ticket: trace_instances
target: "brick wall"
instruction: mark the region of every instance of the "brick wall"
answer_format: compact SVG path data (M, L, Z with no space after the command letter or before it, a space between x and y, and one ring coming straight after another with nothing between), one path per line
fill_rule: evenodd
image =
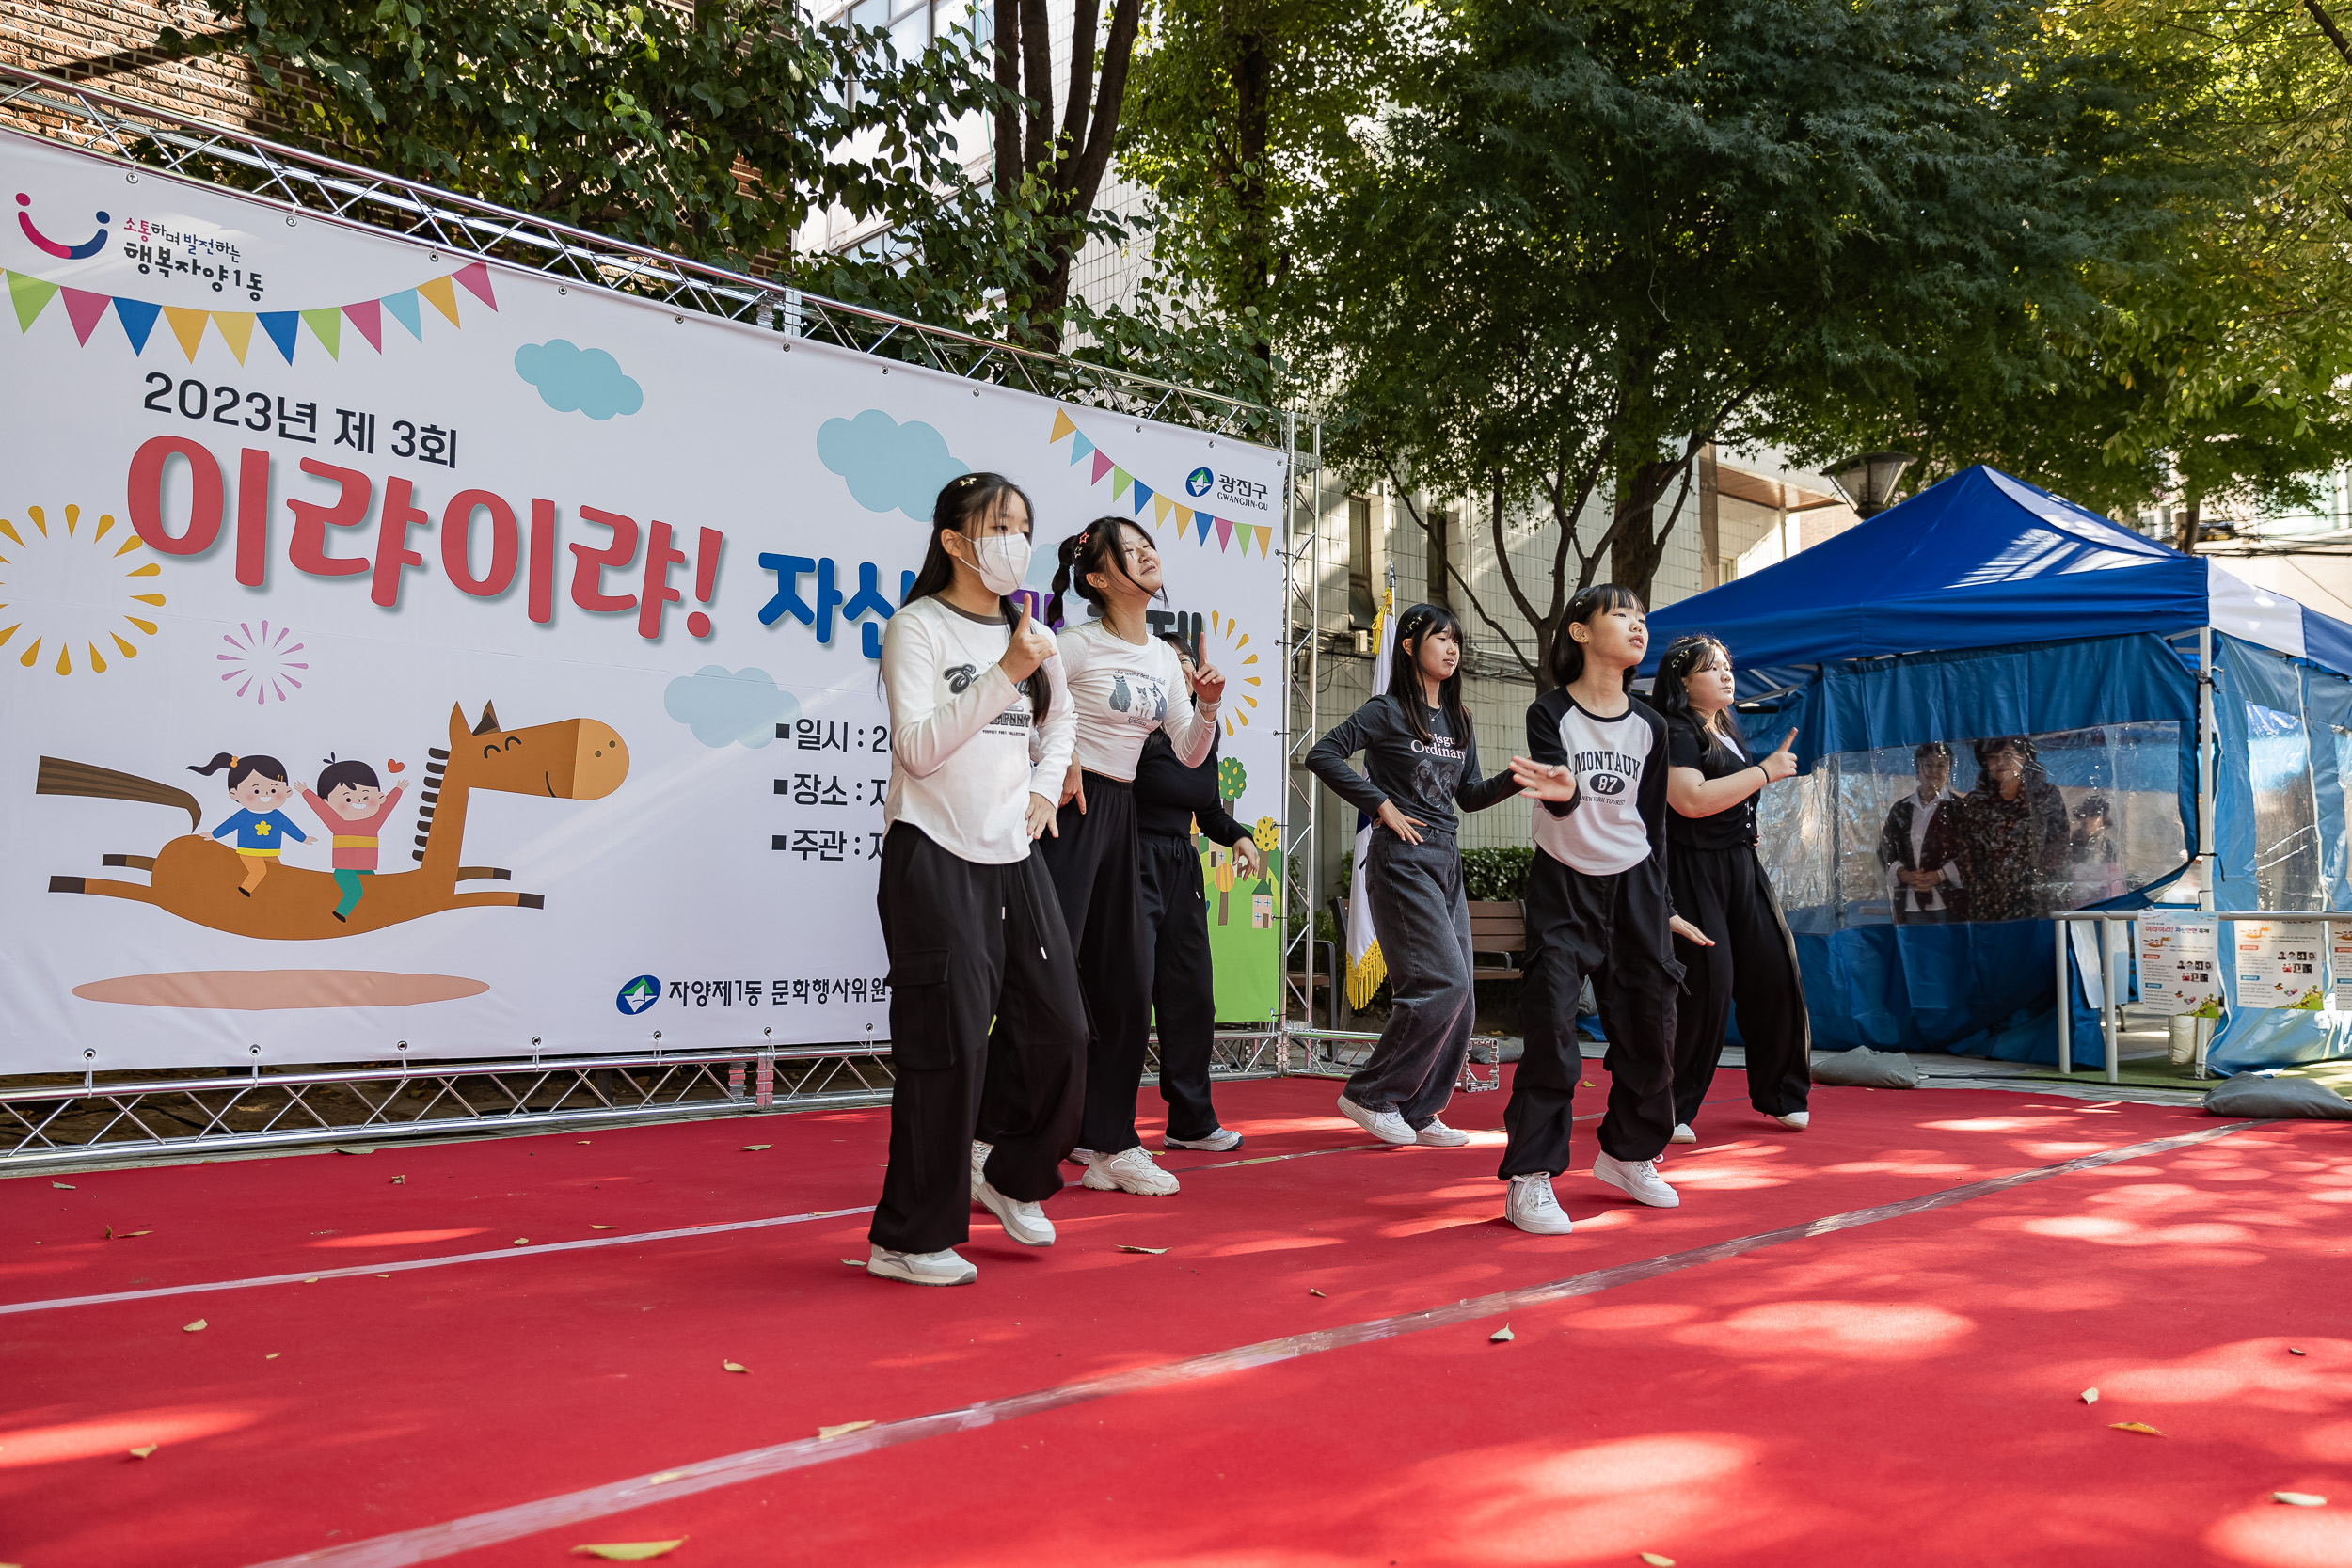
M0 0L0 60L205 120L283 138L287 130L262 108L249 66L240 56L168 61L151 47L156 37L167 24L192 34L218 27L207 7L180 0ZM22 106L0 106L0 122L20 129L40 129Z

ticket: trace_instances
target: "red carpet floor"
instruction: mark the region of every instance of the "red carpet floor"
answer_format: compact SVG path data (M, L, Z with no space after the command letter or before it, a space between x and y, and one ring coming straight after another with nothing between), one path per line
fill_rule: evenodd
M1037 1253L975 1223L976 1288L925 1291L864 1276L864 1214L705 1230L870 1205L879 1186L885 1113L815 1114L72 1176L0 1182L0 1560L30 1568L222 1568L297 1558L344 1565L559 1563L576 1544L685 1538L676 1564L1546 1565L1904 1563L2352 1565L2352 1146L2343 1126L2276 1123L1993 1190L1971 1185L2227 1125L2192 1110L1981 1091L1817 1091L1814 1127L1795 1135L1751 1113L1726 1072L1692 1148L1669 1160L1684 1206L1647 1211L1578 1173L1559 1182L1577 1234L1534 1239L1502 1225L1494 1171L1502 1094L1457 1097L1448 1118L1483 1138L1466 1150L1367 1150L1321 1080L1223 1085L1219 1105L1250 1142L1237 1156L1170 1155L1186 1190L1163 1201L1072 1189L1051 1205L1061 1244ZM1587 1293L1451 1312L1456 1303L1610 1270ZM1812 1221L1943 1195L1961 1200L1807 1235ZM1787 1230L1663 1270L1632 1265ZM2274 1490L2328 1496L2323 1509L2274 1504ZM288 1281L202 1292L187 1286L283 1275ZM818 1427L880 1423L819 1444Z

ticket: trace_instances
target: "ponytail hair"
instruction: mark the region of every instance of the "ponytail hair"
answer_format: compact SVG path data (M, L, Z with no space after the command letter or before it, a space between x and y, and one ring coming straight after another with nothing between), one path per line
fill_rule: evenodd
M902 598L901 607L944 592L955 579L955 559L946 552L942 535L950 531L973 538L979 524L995 517L1010 501L1018 501L1033 533L1036 512L1025 491L1002 474L978 470L960 476L944 486L935 499L930 545L920 569ZM1050 703L1050 683L1041 666L1020 684L1030 702L1034 721L1041 723ZM1018 626L1021 610L1009 597L1000 601L1007 627Z
M1077 594L1100 610L1107 607L1103 594L1087 579L1091 573L1110 571L1133 583L1135 579L1128 567L1125 531L1130 529L1149 542L1139 524L1114 515L1096 518L1059 545L1057 568L1052 580L1052 597L1047 601L1046 617L1049 624L1060 622L1065 594L1074 587ZM1166 600L1164 588L1156 596Z
M1588 624L1602 614L1619 609L1644 610L1643 600L1631 589L1613 583L1591 586L1579 593L1570 603L1556 632L1549 663L1555 683L1564 689L1581 676L1585 660L1583 646L1570 635L1571 626ZM1625 673L1625 690L1631 694L1634 671L1629 667Z
M288 783L287 773L283 764L274 757L259 754L237 757L226 752L218 752L204 766L189 766L188 770L209 777L223 768L229 769L226 786L232 791L247 777L257 773L266 779L279 783Z

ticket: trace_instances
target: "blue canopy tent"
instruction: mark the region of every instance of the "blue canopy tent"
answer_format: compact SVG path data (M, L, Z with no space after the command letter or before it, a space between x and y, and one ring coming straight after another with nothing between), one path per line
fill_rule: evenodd
M2053 911L2209 901L2217 910L2349 909L2344 815L2352 761L2352 628L2013 477L1979 466L1788 561L1652 613L1649 673L1674 636L1703 631L1724 641L1740 673L1741 721L1764 746L1795 728L1801 777L1767 797L1764 853L1795 934L1818 1047L1922 1050L2057 1062ZM2038 917L1899 923L1879 842L1888 806L1912 787L1912 749L1931 741L1950 744L1956 789L1975 781L1971 740L2030 736L2039 775L2076 818L2073 863L2043 870ZM2210 1058L2224 1069L2352 1053L2338 1015L2233 1010ZM2075 987L2075 1059L2100 1061L2096 1022Z

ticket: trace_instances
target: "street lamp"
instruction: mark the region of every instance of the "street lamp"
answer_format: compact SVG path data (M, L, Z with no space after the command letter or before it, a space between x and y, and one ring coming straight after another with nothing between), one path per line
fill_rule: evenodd
M1862 454L1828 472L1833 483L1849 500L1860 517L1867 520L1887 509L1901 473L1914 460L1911 454L1898 451L1875 451Z

